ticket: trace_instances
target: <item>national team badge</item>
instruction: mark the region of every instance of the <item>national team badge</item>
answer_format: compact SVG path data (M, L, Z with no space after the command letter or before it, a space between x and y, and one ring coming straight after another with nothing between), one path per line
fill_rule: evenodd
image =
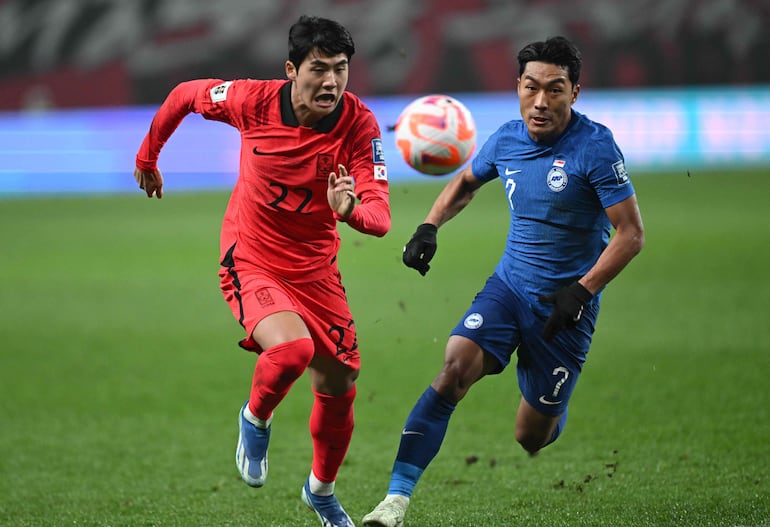
M319 180L327 180L330 173L335 171L334 162L334 158L332 154L319 154L317 158L317 174L316 178Z
M274 301L272 297L268 288L262 288L256 292L256 296L259 303L262 307L273 305Z
M559 192L563 191L566 187L568 182L568 177L566 172L560 167L553 166L548 173L547 178L547 184L550 189L555 192Z
M374 179L377 180L387 181L387 169L385 165L374 165Z
M483 324L483 316L479 313L472 313L466 317L464 321L464 325L466 328L474 330L480 328Z

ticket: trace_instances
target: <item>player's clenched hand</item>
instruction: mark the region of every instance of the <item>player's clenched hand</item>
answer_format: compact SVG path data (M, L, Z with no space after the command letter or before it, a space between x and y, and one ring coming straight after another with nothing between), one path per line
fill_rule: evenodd
M576 326L582 316L583 311L586 305L594 296L577 281L549 295L539 295L538 300L543 303L553 304L554 308L544 327L543 336L546 340L552 340L559 331Z
M402 257L404 264L417 270L424 277L430 268L429 263L435 254L437 247L437 226L427 223L420 225L404 248Z
M134 176L139 188L145 191L148 198L153 197L153 193L158 199L161 199L163 194L162 192L163 180L161 172L156 169L155 171L149 172L136 168L134 172Z
M335 212L344 218L348 218L354 209L356 198L354 190L354 181L352 177L348 175L347 169L342 165L338 165L338 173L331 172L329 175L327 191L327 199L330 206Z

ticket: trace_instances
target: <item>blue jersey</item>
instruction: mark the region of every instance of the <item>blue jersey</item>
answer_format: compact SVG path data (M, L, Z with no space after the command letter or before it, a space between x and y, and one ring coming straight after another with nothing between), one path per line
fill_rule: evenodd
M547 316L553 306L542 306L535 302L537 295L551 293L586 274L608 244L612 227L604 209L634 195L634 190L625 169L623 156L608 128L573 110L570 124L554 144L542 144L532 140L522 119L509 121L492 134L472 162L473 175L485 182L500 177L510 212L510 227L504 252L495 270L508 287L527 295L537 312ZM595 299L594 313L598 308L599 294Z

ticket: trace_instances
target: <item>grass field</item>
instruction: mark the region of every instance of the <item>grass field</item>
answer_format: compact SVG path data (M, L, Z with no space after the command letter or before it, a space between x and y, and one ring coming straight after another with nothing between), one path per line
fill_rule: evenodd
M241 483L234 465L238 410L247 395L255 357L236 347L240 332L219 294L217 277L218 231L226 194L168 194L160 202L135 195L0 200L0 526L317 526L317 518L300 504L299 491L309 470L311 446L307 426L311 396L304 376L276 412L270 454L270 481L260 490ZM419 483L407 519L407 526L635 527L658 526L770 527L770 277L770 175L761 172L647 175L634 178L647 230L647 247L608 288L589 360L571 405L569 425L560 440L532 459L514 442L514 416L519 397L513 368L474 387L455 412L442 450ZM445 337L491 270L501 251L508 218L499 189L487 186L465 212L442 229L432 271L424 278L400 264L401 247L425 214L441 183L392 187L393 229L384 239L365 238L344 227L341 265L357 324L363 360L353 442L338 481L338 496L356 522L383 497L404 417L440 367Z

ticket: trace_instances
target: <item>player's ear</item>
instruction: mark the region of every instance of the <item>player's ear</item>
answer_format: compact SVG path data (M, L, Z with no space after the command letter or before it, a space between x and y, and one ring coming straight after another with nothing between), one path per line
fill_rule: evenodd
M297 75L297 70L294 64L289 60L287 60L285 64L285 68L286 76L289 80L294 81L296 81Z
M579 84L575 84L573 88L572 95L571 103L573 104L577 101L578 95L580 91L580 86Z

